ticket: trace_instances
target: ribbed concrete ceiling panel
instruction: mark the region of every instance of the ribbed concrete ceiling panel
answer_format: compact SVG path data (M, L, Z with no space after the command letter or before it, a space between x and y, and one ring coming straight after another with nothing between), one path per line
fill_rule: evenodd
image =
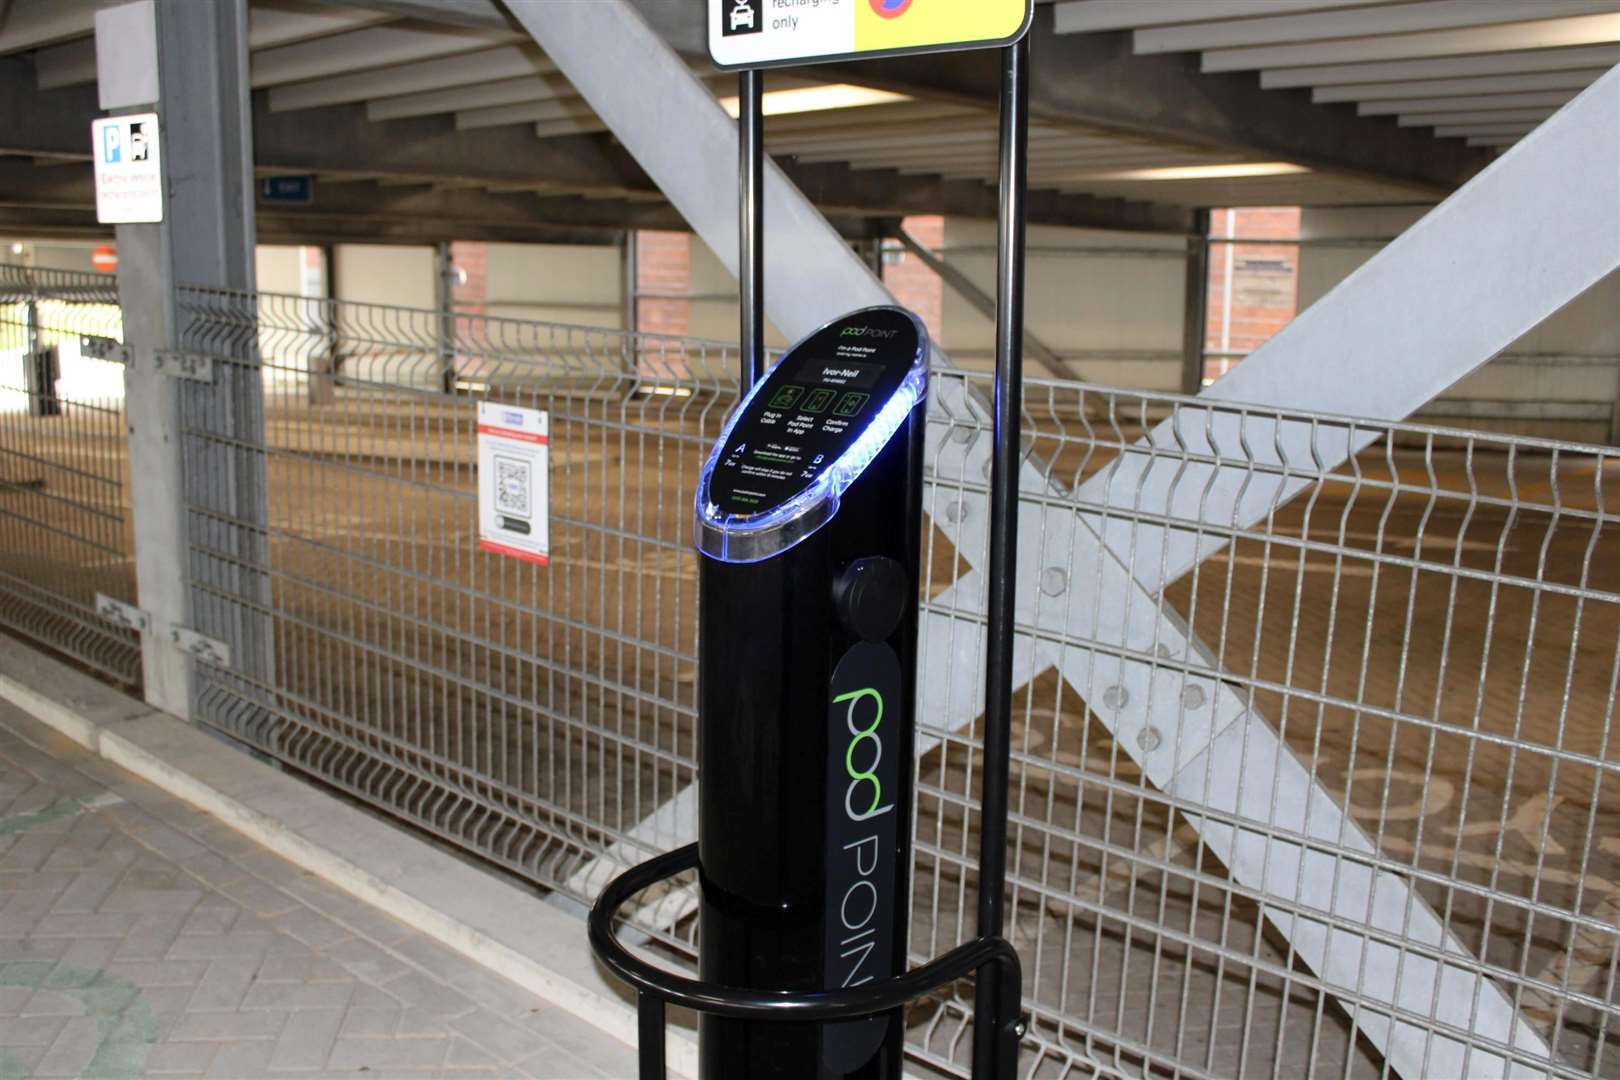
M421 23L401 22L322 37L297 44L256 51L252 59L252 82L255 89L361 70L394 66L465 53L516 40L516 35L506 35Z
M1324 107L1350 103L1354 113L1394 129L1420 127L1479 146L1505 146L1571 98L1620 57L1620 0L1037 0L1053 12L1045 34L1129 34L1126 54L1196 53L1198 67L1209 72L1257 71L1262 87L1305 87ZM538 48L491 20L429 21L434 5L357 0L341 6L314 0L254 0L251 29L254 86L265 90L270 113L361 105L366 119L379 125L442 122L455 131L522 127L539 139L601 134L607 129ZM1302 170L1292 174L1169 179L1137 174L1144 170L1211 165L1268 167L1277 163L1186 130L1059 115L1039 118L1031 133L1031 177L1044 190L1180 206L1405 202L1434 193L1368 176ZM780 158L818 167L846 164L876 182L869 170L995 182L995 99L925 87L904 101L772 116L767 125L768 149ZM0 50L34 50L35 77L43 90L94 81L93 14L104 0L0 0ZM814 85L805 79L772 73L767 89ZM716 97L734 94L735 80L729 75L709 79Z
M95 10L108 5L114 0L11 0L0 28L0 55L47 46L93 33Z
M271 110L277 112L369 101L512 78L554 73L556 69L534 45L526 44L492 48L399 66L333 76L272 88L268 99Z
M273 3L257 3L249 11L249 42L252 49L267 49L387 22L393 17L381 12L328 5L308 0L277 0Z
M367 104L367 116L373 120L386 120L463 110L578 97L572 85L557 72L544 75L534 75L476 83L458 87L434 89L429 91L370 100Z
M1408 34L1412 32L1473 27L1594 14L1605 8L1603 0L1461 0L1425 0L1427 2L1191 24L1136 31L1134 45L1138 53L1232 49L1248 46L1287 45Z
M1577 46L1620 38L1620 14L1606 13L1463 29L1345 38L1289 44L1215 50L1203 54L1202 69L1207 72L1242 71L1264 68L1350 62L1358 63ZM1607 6L1609 0L1592 0L1595 6ZM1539 5L1527 7L1526 14L1539 11Z
M1543 49L1523 49L1482 55L1435 57L1378 63L1338 63L1261 70L1261 86L1268 89L1323 86L1422 79L1431 80L1494 75L1596 69L1606 71L1620 61L1620 44L1606 43L1592 46Z
M1570 71L1491 76L1474 78L1399 81L1384 83L1364 83L1318 87L1312 91L1312 100L1319 103L1360 102L1364 113L1367 106L1390 100L1436 100L1447 97L1516 95L1525 92L1567 91L1576 92L1585 88L1604 72L1604 68L1582 68Z
M1172 0L1151 4L1104 0L1061 0L1055 11L1055 26L1065 33L1130 30L1136 54L1197 53L1201 71L1213 74L1258 71L1263 89L1311 88L1313 101L1325 104L1356 103L1358 115L1391 119L1399 127L1432 129L1437 138L1464 138L1479 146L1503 147L1553 114L1620 60L1620 0L1410 0L1373 4L1313 4L1306 0L1247 5L1238 0Z
M1150 0L1089 0L1083 3L1064 2L1056 5L1055 28L1061 33L1103 32L1217 19L1237 19L1286 13L1310 12L1369 6L1386 2L1386 0Z
M1413 114L1424 112L1458 111L1462 110L1488 112L1526 108L1559 108L1574 98L1576 92L1571 90L1421 98L1377 99L1359 103L1357 109L1358 115L1400 115L1402 124L1407 126Z

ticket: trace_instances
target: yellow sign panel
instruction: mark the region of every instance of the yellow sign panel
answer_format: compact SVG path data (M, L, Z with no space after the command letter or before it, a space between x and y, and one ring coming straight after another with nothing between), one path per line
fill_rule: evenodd
M718 66L732 68L766 67L845 58L863 58L1009 45L1026 33L1033 14L1033 0L709 0L709 36L711 56Z
M1018 0L1010 3L981 0L869 0L855 5L855 52L860 53L922 49L941 46L1016 40L1025 27L1031 5Z

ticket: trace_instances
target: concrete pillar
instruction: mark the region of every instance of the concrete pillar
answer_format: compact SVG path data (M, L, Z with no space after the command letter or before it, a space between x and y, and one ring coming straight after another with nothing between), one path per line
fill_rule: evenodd
M220 594L256 599L264 585L254 567L263 566L264 479L263 456L182 438L184 422L205 416L209 427L251 446L263 440L263 401L258 371L235 364L216 364L212 383L175 378L159 368L158 353L187 350L182 284L243 291L254 288L254 221L246 0L141 0L96 13L97 66L102 108L119 113L156 111L165 184L162 222L117 226L120 291L126 340L133 352L125 381L139 602L152 620L143 645L144 686L149 704L188 717L195 701L195 663L174 640L177 629L189 628L229 644L232 667L255 680L266 677L268 643L259 619ZM255 358L258 344L250 334L228 345L211 344L209 352L232 347L243 361ZM226 559L191 559L193 542L226 554ZM186 504L209 510L207 515L189 515Z

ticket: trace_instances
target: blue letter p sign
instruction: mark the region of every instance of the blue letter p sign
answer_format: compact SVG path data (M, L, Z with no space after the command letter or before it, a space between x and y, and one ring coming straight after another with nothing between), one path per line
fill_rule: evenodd
M117 124L109 124L103 130L103 141L104 163L120 163L122 159L122 127Z

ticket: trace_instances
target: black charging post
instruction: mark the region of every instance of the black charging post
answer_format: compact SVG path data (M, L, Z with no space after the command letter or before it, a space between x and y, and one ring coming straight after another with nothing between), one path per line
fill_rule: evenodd
M914 21L927 40L893 36L912 0L859 0L821 13L851 17L853 52L828 57L824 34L815 59L840 59L1002 45L1002 169L988 581L989 622L977 938L918 968L907 970L923 461L930 341L920 320L897 306L870 307L838 317L801 340L764 372L764 238L763 67L807 60L787 34L769 40L758 0L710 0L711 53L722 66L739 66L740 273L742 292L741 401L712 449L699 480L693 530L700 557L699 841L635 868L611 882L590 913L590 938L598 957L639 991L641 1072L644 1080L663 1076L664 1008L673 1003L699 1011L702 1080L767 1077L789 1080L898 1080L904 1045L903 1005L963 977L977 975L974 1077L1012 1078L1022 1033L1020 962L1003 933L1021 389L1029 27L1034 0L978 0L960 23ZM628 951L613 935L614 914L639 891L694 868L701 889L699 979L675 975ZM1016 30L974 38L965 26L991 26L998 17Z
M777 990L832 990L887 979L905 968L922 476L929 339L919 320L899 308L873 308L836 319L791 349L745 401L714 448L699 484L696 531L700 554L700 755L701 977L721 985ZM903 1031L898 1015L822 1027L758 1023L709 1015L701 1022L703 1077L898 1077Z

